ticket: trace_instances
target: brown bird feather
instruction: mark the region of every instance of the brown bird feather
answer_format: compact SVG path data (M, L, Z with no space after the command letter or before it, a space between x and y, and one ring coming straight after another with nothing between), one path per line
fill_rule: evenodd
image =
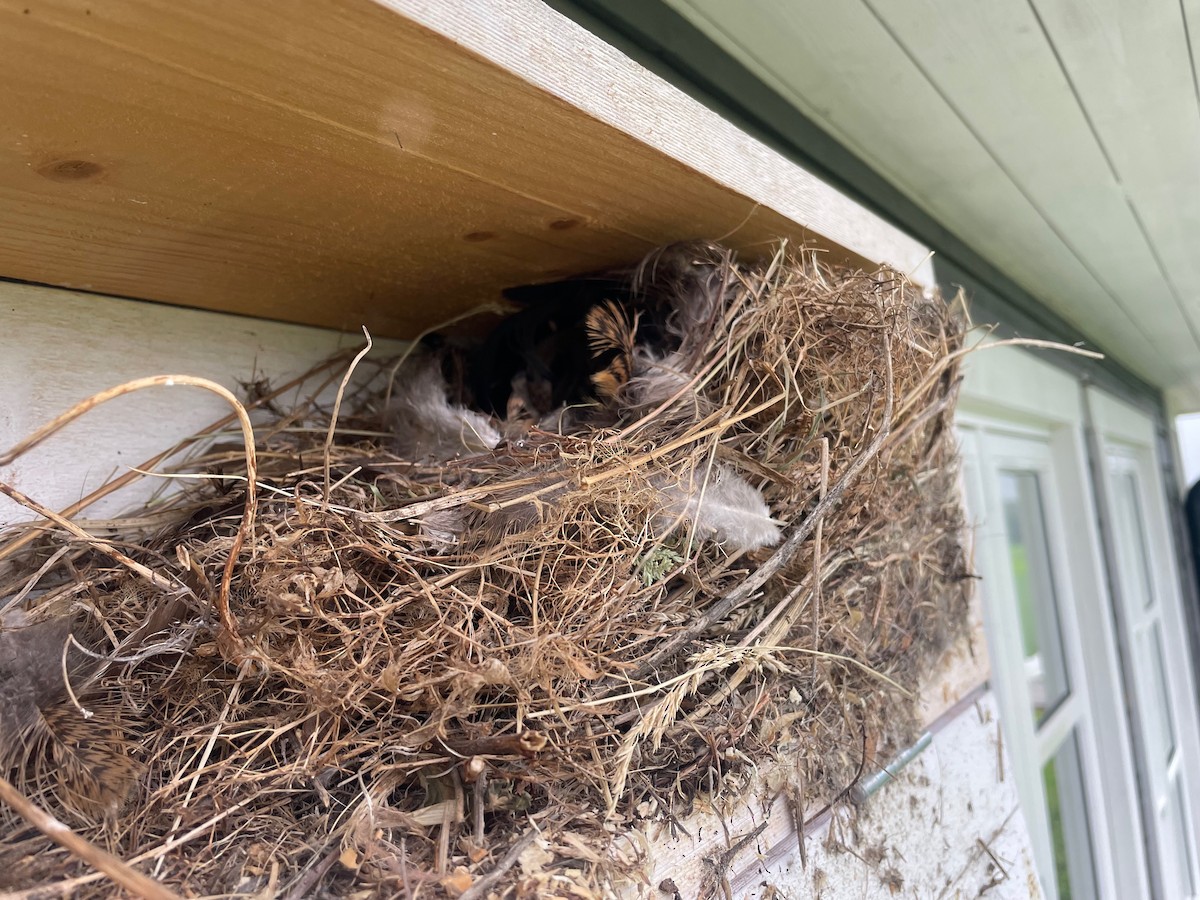
M596 364L601 367L591 373L591 382L598 396L603 400L614 401L633 373L638 315L634 315L632 319L621 305L611 299L598 304L589 311L585 323L588 336L588 342Z
M74 649L67 653L66 670L88 717L70 701L64 679L63 653L72 630L72 618L64 616L32 623L20 609L0 618L0 771L13 770L18 787L35 794L49 789L64 807L89 820L114 811L122 804L136 778L137 768L126 752L117 703L94 703L89 691L99 667Z
M81 711L66 702L38 712L39 716L21 738L23 754L18 771L20 780L52 792L63 807L85 820L94 820L116 812L128 797L140 769L127 753L128 741L123 735L119 704L87 702L85 707L92 716L85 718Z

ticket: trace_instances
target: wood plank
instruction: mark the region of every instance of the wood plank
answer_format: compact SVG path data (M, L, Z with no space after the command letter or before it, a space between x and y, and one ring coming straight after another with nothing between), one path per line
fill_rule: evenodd
M1122 186L1143 224L1193 323L1200 323L1200 262L1196 240L1200 222L1200 178L1196 166L1200 155L1200 99L1197 94L1194 67L1200 56L1200 4L1171 0L1034 0L1035 7L1076 88L1081 102L1117 172ZM1193 356L1189 384L1195 390L1200 384Z
M1124 311L1068 249L987 152L865 4L804 2L786 5L729 5L716 0L666 0L669 4L896 185L962 239L1049 306L1133 370L1154 383L1168 385L1181 378L1180 359L1171 359L1142 332L1142 322ZM924 54L928 40L917 48Z
M950 0L865 0L997 161L997 166L1006 172L1160 352L1180 361L1193 359L1200 350L1194 322L1184 315L1125 194L1094 135L1033 9L1026 4L964 4ZM1117 18L1105 16L1106 28Z
M591 67L615 52L534 0L437 4L443 30L481 15L512 22L513 52L548 83L574 79L634 110L624 131L459 44L462 35L438 33L409 16L433 14L418 2L313 0L299 17L289 1L181 3L164 0L0 0L0 120L6 124L0 147L0 276L338 328L404 336L497 295L498 288L634 260L659 242L695 237L729 238L737 246L759 248L776 236L815 241L845 258L917 266L925 252L917 245L753 141L629 62L614 81ZM755 181L740 173L722 180L698 172L652 145L654 123L680 129L718 161L747 150L766 167ZM769 193L788 184L784 214L772 206Z

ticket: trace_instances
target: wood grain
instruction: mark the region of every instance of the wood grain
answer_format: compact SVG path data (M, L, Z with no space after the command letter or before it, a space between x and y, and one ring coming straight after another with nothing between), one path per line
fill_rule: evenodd
M561 17L553 19L564 31L518 29L521 75L468 49L452 31L460 21L478 30L481 10L512 26L512 16L555 16L533 0L435 4L441 34L411 18L436 16L414 0L382 6L369 0L309 0L300 15L290 1L183 3L170 0L0 0L0 266L0 276L348 330L365 324L377 335L405 336L496 296L500 288L635 260L655 244L675 239L726 236L741 247L759 247L776 236L815 241L850 257L911 263L919 247L777 156L753 183L704 175L652 145L638 104L662 104L665 85L630 64L615 85L596 64L615 52ZM678 109L665 123L696 130L686 141L717 160L745 149L731 144L730 126L669 87ZM632 124L623 130L544 89L556 80L583 79L586 95L608 93ZM815 201L799 207L821 221L795 221L769 205L772 183L784 195L801 180ZM823 230L840 235L840 248L816 235ZM762 193L751 197L727 185L734 182Z

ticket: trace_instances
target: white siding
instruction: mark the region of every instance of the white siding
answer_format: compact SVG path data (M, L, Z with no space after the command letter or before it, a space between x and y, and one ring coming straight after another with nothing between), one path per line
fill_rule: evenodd
M0 448L6 450L51 418L94 393L131 379L162 374L186 374L213 379L238 394L239 383L264 378L280 385L346 346L361 346L363 337L313 328L0 281L0 380L4 393L0 408ZM141 462L229 413L229 407L215 395L197 388L177 387L145 390L101 406L0 471L0 478L54 509L63 508L104 483L118 470ZM133 487L109 496L82 514L88 518L100 518L141 502L159 484L155 479L143 479ZM0 497L0 525L30 518L25 510ZM403 346L393 341L377 341L372 355L385 356Z

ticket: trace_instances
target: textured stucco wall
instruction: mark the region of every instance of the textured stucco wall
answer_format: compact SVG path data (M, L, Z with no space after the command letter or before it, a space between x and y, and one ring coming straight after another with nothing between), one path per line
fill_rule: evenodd
M881 900L902 897L964 900L983 896L995 900L1042 897L1014 779L1001 740L996 704L991 692L984 692L946 721L934 733L932 744L891 782L856 809L845 808L806 840L807 865L802 865L790 812L784 799L770 800L771 789L765 786L740 808L698 812L682 823L690 834L649 831L647 845L652 848L648 886L630 895L663 900L672 896L657 889L664 879L672 878L682 899L704 896L711 885L709 862L767 818L769 825L729 866L729 886L733 897L749 900L840 900ZM768 772L763 782L775 781Z

